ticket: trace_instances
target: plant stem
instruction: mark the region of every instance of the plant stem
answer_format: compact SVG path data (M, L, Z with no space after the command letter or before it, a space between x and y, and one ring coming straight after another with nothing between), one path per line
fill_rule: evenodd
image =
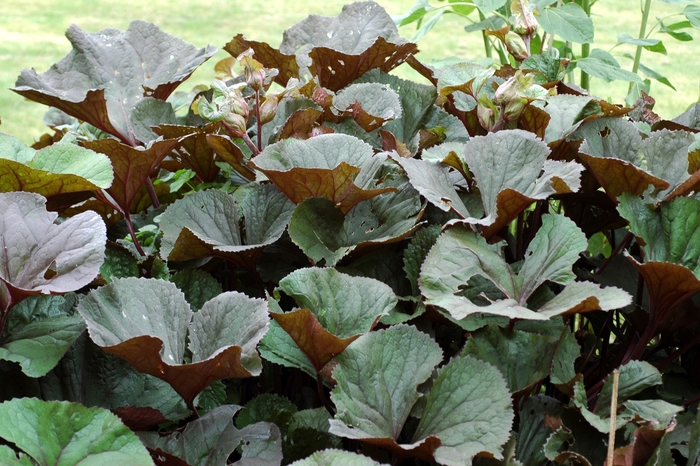
M492 58L492 46L490 40L487 36L484 29L484 31L482 31L482 35L486 57L491 58ZM478 9L479 17L480 21L484 21L486 19L482 12Z
M691 348L700 343L700 333L698 333L675 351L671 354L658 365L657 364L657 368L661 371L667 367L671 363L677 359Z
M613 384L610 411L610 428L608 444L607 459L606 465L611 466L613 465L616 427L616 416L618 395L619 379L619 371L615 370L613 373Z
M581 87L590 92L590 76L585 72L581 70L581 78L580 83ZM581 47L581 58L585 58L589 56L590 52L590 43L584 43ZM590 17L590 0L583 0L582 7L587 16Z
M260 111L260 93L257 89L255 92L255 109L256 115L257 137L257 148L259 152L262 151L262 124L260 116L261 116Z
M645 4L642 10L642 20L640 25L640 29L638 37L640 39L646 38L646 29L649 15L651 7L651 0L645 0ZM632 72L636 74L638 72L643 48L641 45L637 45L632 70ZM630 83L628 90L632 90L632 83Z

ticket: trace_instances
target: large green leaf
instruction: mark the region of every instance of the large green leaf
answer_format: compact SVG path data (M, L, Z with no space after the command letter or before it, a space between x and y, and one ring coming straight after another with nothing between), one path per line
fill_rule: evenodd
M163 233L160 254L163 259L175 261L179 261L216 256L233 261L251 270L255 270L255 262L264 247L275 242L282 236L292 214L294 206L275 186L268 184L253 186L239 205L235 197L221 190L211 190L195 192L170 205L162 215L159 227Z
M421 397L416 387L428 379L434 368L442 359L442 352L436 342L426 335L409 326L402 324L364 335L350 345L336 360L338 364L333 372L333 378L338 382L330 395L337 408L335 419L331 421L331 433L345 437L366 440L375 439L394 448L401 448L396 442L415 402ZM415 445L404 447L410 451Z
M199 49L162 31L153 24L134 20L126 31L107 29L94 33L87 33L74 24L66 31L66 36L73 46L73 50L63 59L47 71L39 75L32 69L23 69L13 90L27 98L62 110L68 114L120 138L133 146L137 140L134 129L133 109L147 96L164 100L199 66L217 51L213 46Z
M0 403L0 437L14 444L29 455L41 466L84 465L120 466L127 464L135 466L153 465L151 457L139 440L115 415L104 409L98 408L87 408L76 403L60 402L47 402L32 398L22 398Z
M70 143L57 143L38 151L23 145L20 141L9 135L0 134L0 192L19 191L34 192L49 197L60 194L109 188L113 180L112 167L108 157Z
M50 296L40 295L29 297L12 308L6 326L7 337L3 339L0 349L0 359L16 362L20 364L24 373L32 377L40 377L44 375L56 365L76 339L82 334L86 327L81 316L70 313L70 309L75 303L74 299L67 300L60 296Z
M418 284L427 303L446 310L453 317L459 320L478 312L500 315L512 318L543 320L557 315L595 310L608 310L623 307L631 302L631 296L616 287L601 289L598 285L587 282L574 282L573 264L587 247L586 237L570 219L558 215L544 215L542 226L529 246L519 273L515 273L502 257L501 250L503 242L491 246L481 237L466 227L460 226L448 229L440 236L424 262ZM476 276L481 276L492 282L506 298L481 305L462 293L469 290L469 280ZM527 301L539 287L547 282L553 282L566 286L559 295L536 311L527 308Z
M106 351L123 358L140 371L165 380L179 393L188 404L212 381L227 378L241 378L259 374L261 370L261 362L255 348L268 327L267 308L265 300L249 298L238 292L223 293L204 304L201 310L193 315L182 293L172 283L161 280L127 278L114 280L111 284L93 291L80 302L78 310L87 323L91 339ZM184 364L185 348L187 337L192 355L190 364Z
M336 18L312 15L285 31L283 40L278 50L262 42L249 41L241 35L237 36L223 48L235 58L250 48L254 50L254 57L266 67L279 69L279 73L275 78L275 82L285 87L290 78L299 78L307 73L318 80L320 85L334 92L343 88L368 71L377 68L384 72L390 71L418 51L416 44L408 42L400 36L392 19L379 4L370 1L347 4Z
M391 189L375 189L374 173L385 156L375 155L371 146L352 136L341 134L325 134L306 140L286 139L268 147L250 161L259 169L290 199L296 204L313 197L325 198L338 205L345 214L358 203L386 192Z
M470 465L474 455L485 453L501 459L501 448L509 438L514 416L510 394L505 381L499 371L490 364L468 356L454 358L443 368L439 369L426 403L421 419L413 438L414 442L431 437L438 437L442 445L434 452L434 459L440 464L450 466Z
M289 234L293 242L317 265L323 259L326 266L332 266L350 252L356 249L378 244L385 244L399 241L414 231L423 212L419 194L403 179L383 183L396 191L379 196L358 204L345 215L329 200L317 198L308 199L297 206L292 216L289 227Z
M273 318L292 338L300 348L310 359L316 371L320 371L328 362L339 354L351 343L361 335L370 331L382 316L387 314L397 305L397 299L390 287L376 280L365 277L354 277L338 272L334 269L306 268L294 272L281 280L278 289L294 299L300 308L288 313L271 313Z
M91 282L97 275L104 258L106 238L106 229L104 223L96 213L89 211L74 216L59 224L54 224L58 214L45 210L46 199L34 193L13 192L0 194L0 235L4 247L0 249L0 280L21 296L29 294L60 294L79 289Z
M580 175L584 168L578 163L547 160L550 151L546 144L532 133L521 130L506 130L470 139L465 145L464 151L461 155L476 181L481 197L486 218L467 218L465 222L483 225L485 238L490 238L535 200L544 199L556 193L576 192L580 187Z
M141 432L138 437L153 452L164 452L181 459L191 466L225 466L229 457L240 445L242 448L242 460L236 463L243 465L278 466L282 460L281 437L278 427L271 423L261 422L247 426L239 430L234 426L232 419L241 406L226 405L215 409L198 419L189 423L182 432L176 432L166 436L162 436L155 432Z
M550 8L539 9L540 15L538 18L538 23L547 33L561 37L563 40L580 43L591 43L594 39L594 29L592 20L577 3L568 3L567 4Z

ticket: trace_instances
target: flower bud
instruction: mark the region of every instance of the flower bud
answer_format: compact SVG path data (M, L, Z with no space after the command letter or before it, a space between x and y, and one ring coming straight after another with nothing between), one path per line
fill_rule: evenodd
M505 36L505 44L508 51L516 60L521 61L529 57L528 49L522 37L518 34L510 30Z
M271 95L268 95L263 102L260 107L260 116L261 124L266 124L274 119L279 102L279 96L275 94Z
M245 99L237 93L231 92L229 100L230 109L231 113L234 113L240 115L247 121L249 114L249 107Z
M532 11L529 7L529 0L513 0L511 4L511 11L515 16L513 24L513 31L523 37L532 38L538 33L538 23Z
M247 125L246 121L244 117L238 114L233 113L229 113L224 120L224 123L228 126L232 136L240 138L247 133Z
M500 111L486 95L482 95L478 100L477 111L477 115L479 122L483 128L490 132L494 129L498 120L500 115Z
M534 83L534 75L530 74L524 75L519 69L515 75L499 86L494 95L494 103L503 108L503 116L506 121L510 121L517 120L530 100L524 94Z

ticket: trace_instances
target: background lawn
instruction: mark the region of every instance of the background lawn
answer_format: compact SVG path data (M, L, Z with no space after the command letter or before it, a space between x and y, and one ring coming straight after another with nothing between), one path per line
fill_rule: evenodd
M22 68L34 68L41 73L69 52L71 46L62 34L72 22L85 30L94 31L109 27L125 30L132 19L140 19L154 23L170 34L176 35L199 47L210 44L222 47L237 33L244 33L247 38L278 45L282 38L282 31L311 14L337 15L347 0L328 0L321 2L306 0L270 0L266 1L212 0L205 2L189 0L124 0L117 2L90 0L2 0L0 6L0 131L15 135L28 144L45 132L41 119L46 107L38 104L24 102L23 98L9 90ZM675 41L666 35L655 35L666 43L668 55L645 52L642 58L643 63L668 77L678 92L654 81L651 95L657 99L656 111L664 118L673 118L699 98L700 66L694 54L700 52L700 43ZM426 62L453 56L469 59L484 58L480 34L466 34L463 30L467 20L451 15L442 17L433 31L419 41L422 60ZM597 42L592 46L609 50L617 41L617 34L626 33L637 36L640 19L639 2L632 0L601 0L593 6ZM593 79L593 93L617 103L621 103L628 89L625 83L608 83ZM228 55L220 51L184 84L188 87L209 82L214 78L213 67L217 61ZM380 4L392 15L404 12L413 4L413 0L379 0ZM652 16L663 18L681 10L684 5L668 5L655 1ZM612 49L613 54L634 53L631 46ZM412 25L402 29L402 34L410 39L416 29ZM631 68L631 60L619 56L622 67ZM415 77L409 70L396 71L404 77ZM668 23L679 21L679 17L668 19ZM700 38L693 29L687 31Z

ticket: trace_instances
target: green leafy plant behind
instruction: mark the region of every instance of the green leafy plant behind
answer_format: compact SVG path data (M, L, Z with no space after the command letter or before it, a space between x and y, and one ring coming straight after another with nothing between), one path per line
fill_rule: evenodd
M46 118L52 131L31 149L9 135L0 135L0 458L1 464L318 465L486 466L572 464L696 464L699 444L700 293L698 104L671 122L654 115L647 95L630 107L603 101L566 81L574 66L593 78L630 80L633 94L646 86L636 73L653 74L642 66L627 72L610 53L586 46L592 41L591 2L504 0L453 1L437 6L421 0L397 23L419 23L416 41L448 12L473 21L472 30L484 30L486 51L499 61L455 62L439 68L420 63L417 45L401 37L393 20L376 2L354 2L333 18L312 16L287 30L279 48L236 35L224 48L232 56L213 66L220 77L209 86L179 87L216 49L191 46L147 23L134 21L127 31L86 32L73 25L67 34L74 50L45 73L23 70L13 91L51 107ZM643 29L639 36L621 36L620 43L659 53L664 46ZM410 67L426 79L419 83L389 73L399 66ZM661 30L682 39L682 27L662 19ZM689 3L682 11L688 22L698 23L697 7Z

